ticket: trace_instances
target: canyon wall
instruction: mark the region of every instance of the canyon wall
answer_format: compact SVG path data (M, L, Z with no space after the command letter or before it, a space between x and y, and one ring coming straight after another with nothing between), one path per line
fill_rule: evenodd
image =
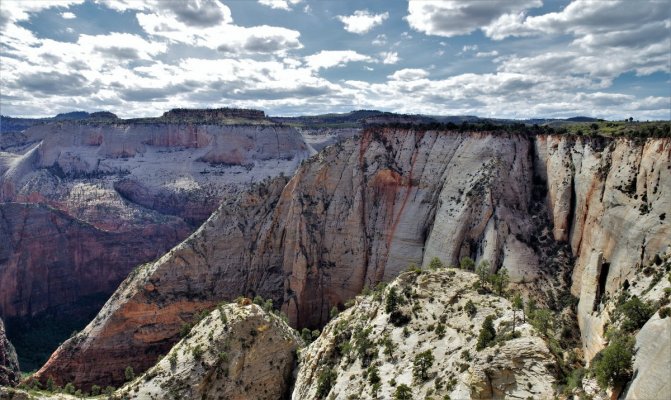
M187 236L214 211L225 195L237 192L266 177L283 173L290 174L312 151L295 129L285 127L245 125L237 126L194 124L126 123L103 124L95 123L61 122L31 127L22 132L20 142L4 143L0 158L0 199L3 203L0 235L7 244L0 251L0 317L26 317L73 303L78 297L101 292L107 297L135 265L155 259Z
M6 336L4 323L0 318L0 386L13 386L19 383L20 377L20 372L16 354L12 345L8 340Z
M587 358L602 346L602 327L584 305L591 293L608 291L620 284L635 266L630 259L645 260L669 248L669 221L662 214L669 203L671 143L668 139L629 140L562 136L526 136L508 133L430 131L371 127L359 137L327 148L298 169L291 180L277 179L227 201L193 235L158 260L138 268L117 291L97 317L76 339L66 342L36 375L42 379L51 376L61 382L73 381L77 386L119 384L124 367L130 365L137 371L146 370L178 340L179 327L190 320L194 313L241 294L269 298L299 327L318 327L327 322L330 308L339 307L367 286L393 279L410 264L425 265L435 256L447 264L456 264L464 256L490 261L492 271L506 266L514 284L530 293L568 293L574 259L572 292L581 297L579 317ZM589 280L592 254L603 251L611 265L596 279ZM634 193L624 198L633 175L637 177ZM643 236L629 235L630 228ZM115 361L100 365L100 359Z

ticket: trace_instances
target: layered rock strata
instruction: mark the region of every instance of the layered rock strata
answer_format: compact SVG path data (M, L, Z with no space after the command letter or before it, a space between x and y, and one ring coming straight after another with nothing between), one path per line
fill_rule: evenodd
M258 187L235 200L227 201L198 231L159 260L149 264L127 280L86 331L82 342L66 342L36 376L52 376L81 385L115 383L118 365L93 372L92 359L113 358L140 371L147 368L176 341L179 328L194 313L221 300L244 294L268 297L288 315L293 326L314 328L326 323L331 307L339 307L367 286L393 279L410 264L426 265L435 256L447 264L456 264L464 256L490 261L492 270L507 267L513 284L530 292L553 291L551 299L570 285L572 256L577 257L573 289L581 298L580 316L587 357L602 347L600 325L589 323L589 311L583 308L590 292L610 291L632 273L631 257L646 260L669 246L669 220L662 215L669 202L671 142L667 139L630 140L561 136L528 136L504 133L476 133L374 128L366 130L360 138L330 146L300 168L286 185L283 178ZM589 277L588 258L597 250L603 251L611 264L597 279L575 286ZM627 183L637 177L632 194Z

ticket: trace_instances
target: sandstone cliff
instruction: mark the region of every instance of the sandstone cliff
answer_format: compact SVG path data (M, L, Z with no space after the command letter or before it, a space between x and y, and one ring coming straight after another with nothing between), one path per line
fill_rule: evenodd
M19 366L13 346L8 340L5 333L5 328L2 319L0 319L0 386L12 386L18 384L20 377L20 371Z
M295 361L295 351L303 343L293 330L276 315L266 312L256 305L229 304L216 309L191 329L187 337L174 346L164 358L144 374L117 391L112 398L137 399L261 399L274 400L283 398L288 394L290 377Z
M3 141L0 155L0 235L5 245L0 246L0 316L28 321L40 313L61 315L64 310L76 315L82 312L77 302L99 293L93 307L98 309L133 267L157 258L185 238L216 209L223 197L230 196L267 177L291 173L312 151L295 129L279 126L186 124L113 122L71 122L65 121L30 127L12 141Z
M319 338L301 353L298 375L292 399L390 399L399 386L404 384L411 388L413 398L495 399L514 398L551 399L554 394L553 384L555 380L551 371L554 360L543 340L536 334L531 326L522 322L521 311L516 314L516 326L517 338L504 338L512 333L513 312L507 300L497 296L477 293L473 288L478 279L475 274L454 269L432 272L409 272L401 274L387 288L367 297L357 297L356 305L341 314L327 325ZM495 317L494 324L499 340L497 344L480 350L476 349L478 334L485 318L490 315ZM413 368L418 355L426 351L434 358L423 379ZM388 306L391 291L398 294L400 306L390 314ZM393 313L402 313L411 319L406 325L394 323ZM466 306L471 301L477 309L470 315Z
M319 327L328 320L329 310L378 282L391 280L411 263L426 264L435 256L452 265L464 256L491 261L492 270L506 266L515 285L551 306L559 295L567 296L574 259L573 290L581 296L580 320L588 358L603 346L600 323L587 323L592 308L584 309L589 293L608 291L624 280L634 266L630 259L646 260L669 247L669 220L662 215L669 202L671 141L667 139L630 140L559 136L527 136L506 133L429 131L409 129L374 128L365 131L360 138L327 148L300 168L284 187L285 180L274 181L223 205L195 234L157 261L146 266L129 278L85 331L81 341L68 341L53 356L37 377L51 376L80 385L118 383L125 364L144 371L177 340L178 327L197 311L242 294L271 298L289 317L294 327ZM592 249L603 251L610 263L595 280L589 273ZM628 195L628 184L634 175L639 193ZM108 366L93 365L102 358L120 360Z

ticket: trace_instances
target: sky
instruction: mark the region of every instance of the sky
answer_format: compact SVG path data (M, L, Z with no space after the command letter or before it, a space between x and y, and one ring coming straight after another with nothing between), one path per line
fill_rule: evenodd
M505 0L372 0L368 1L250 0L20 0L1 0L0 5L0 114L13 116L42 117L75 110L110 111L123 118L159 115L174 107L199 108L236 107L263 109L268 115L300 115L368 109L436 115L473 115L498 118L563 118L581 115L608 119L671 120L671 0Z

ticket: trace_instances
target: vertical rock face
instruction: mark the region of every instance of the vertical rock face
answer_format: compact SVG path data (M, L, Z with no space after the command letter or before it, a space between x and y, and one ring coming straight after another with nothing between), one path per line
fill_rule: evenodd
M659 253L666 253L671 245L671 225L667 216L671 209L671 140L664 139L633 140L629 139L607 140L600 138L575 138L556 136L538 137L535 143L538 162L548 182L548 204L553 221L555 239L568 241L576 258L572 281L572 293L580 298L578 318L582 333L586 358L591 359L603 346L602 327L605 321L593 314L600 297L618 289L627 279L631 280L636 268Z
M494 325L500 338L512 332L513 313L509 301L498 296L478 294L471 286L477 281L476 275L462 270L449 269L421 273L404 273L393 281L386 290L370 296L357 298L357 304L340 315L328 324L319 338L302 352L292 399L358 399L393 398L395 388L390 382L395 381L396 387L405 384L411 388L412 398L445 397L461 399L552 398L554 377L548 367L555 362L544 342L527 323L522 323L521 311L515 316L516 330L521 337L501 341L500 345L477 350L477 335L487 315L495 316ZM392 314L386 310L391 291L395 292L398 303L396 312L405 315L410 321L403 325L393 323ZM433 359L423 378L417 376L413 367L418 355L428 351ZM477 309L471 317L463 307L471 301ZM373 387L370 373L374 368L377 372L378 388Z
M18 384L20 377L20 373L19 366L13 346L11 344L6 337L4 324L1 318L0 320L0 386L12 386Z
M232 304L217 308L193 328L186 338L173 347L169 354L144 374L117 391L116 396L129 399L169 399L173 398L194 399L257 399L277 400L285 397L289 390L288 384L295 362L295 352L302 342L293 330L275 315L267 313L254 304L244 306Z
M268 297L286 313L294 327L319 327L328 320L329 310L358 294L365 286L391 280L411 263L423 265L436 256L449 265L466 256L490 260L493 270L506 266L514 283L530 290L560 290L570 284L571 255L577 257L574 278L581 277L593 249L603 252L611 267L603 271L606 290L622 281L628 270L623 260L647 258L668 245L669 220L657 215L669 200L669 139L650 139L644 142L551 136L528 137L514 134L466 133L376 128L364 131L360 138L329 147L301 167L288 183L281 178L225 203L196 233L156 262L148 264L127 280L85 331L80 341L67 341L36 376L50 376L79 385L118 383L122 369L129 364L138 371L146 369L176 341L179 328L196 311L241 294ZM647 192L644 209L641 196L622 207L619 185L626 182L630 169L623 154L637 154L648 173L637 181ZM585 343L599 343L599 328L590 329L586 311L580 315ZM582 296L598 289L597 281L573 289ZM119 365L100 366L98 359L118 359ZM604 186L604 206L598 207ZM635 231L634 240L627 235L630 228ZM598 352L599 344L586 347ZM626 254L615 245L628 249Z
M653 399L661 399L671 393L671 382L668 378L668 374L671 369L671 338L669 334L671 330L671 318L660 319L659 314L655 314L643 327L636 336L636 356L634 368L637 372L626 392L626 398L634 400Z
M262 179L282 173L290 174L312 151L295 129L277 126L146 123L88 123L62 122L31 127L21 133L22 141L4 142L0 157L0 194L1 208L0 235L7 245L0 248L0 317L28 318L44 311L56 312L91 293L102 293L106 298L135 265L155 259L185 238L213 212L226 195L237 192ZM39 206L17 205L28 202Z

